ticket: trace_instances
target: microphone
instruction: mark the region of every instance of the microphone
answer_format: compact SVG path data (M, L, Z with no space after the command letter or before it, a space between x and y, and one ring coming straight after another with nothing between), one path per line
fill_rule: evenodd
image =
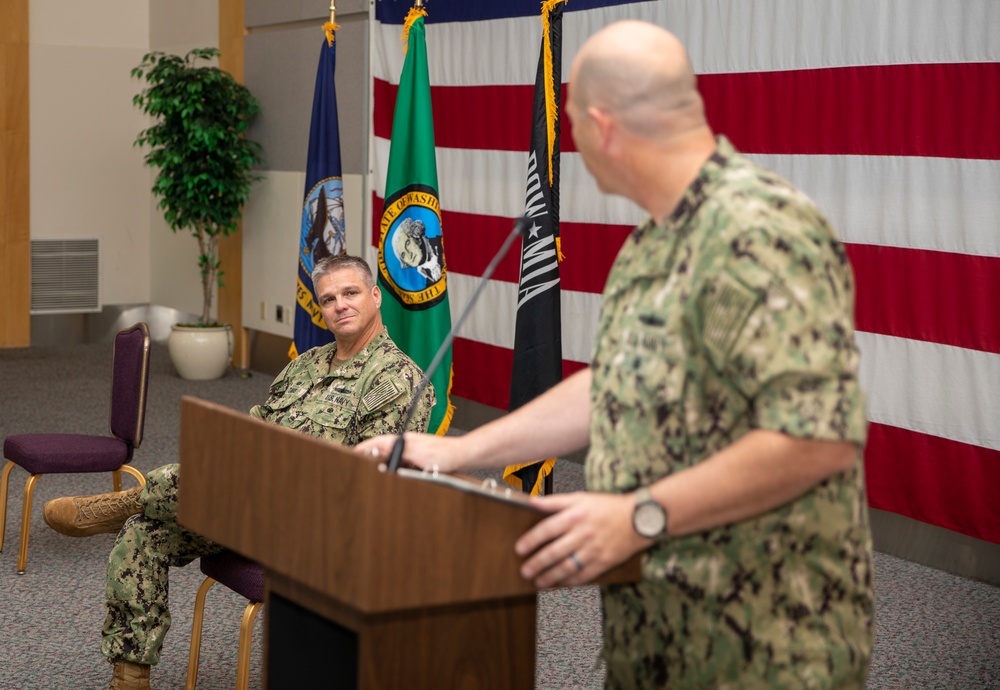
M398 470L404 450L404 434L411 420L421 396L455 337L500 261L505 256L514 240L518 236L526 237L532 221L525 215L515 220L513 227L504 242L483 273L478 284L421 378L404 420L403 427L394 445L387 464L387 471L394 473Z

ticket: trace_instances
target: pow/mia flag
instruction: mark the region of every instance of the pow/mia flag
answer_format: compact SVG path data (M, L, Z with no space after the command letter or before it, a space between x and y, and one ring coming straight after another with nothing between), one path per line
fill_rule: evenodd
M562 0L550 0L542 5L543 34L534 90L534 110L528 162L525 214L531 221L529 232L522 242L512 375L509 409L513 411L562 381L562 357L559 255L559 120L561 116L561 40ZM541 495L545 478L554 469L555 459L551 458L528 464L509 466L504 470L504 480L527 493Z

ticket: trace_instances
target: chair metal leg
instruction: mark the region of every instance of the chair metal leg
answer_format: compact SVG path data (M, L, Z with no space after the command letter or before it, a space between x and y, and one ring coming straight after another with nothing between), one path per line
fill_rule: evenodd
M24 575L26 568L27 555L30 532L31 513L34 487L38 479L43 474L32 474L26 482L23 501L21 533L21 539L17 567L17 571L19 575Z
M8 461L0 475L0 552L2 552L4 541L8 491L9 477L11 471L16 464L12 461Z
M245 609L242 619L239 641L237 673L237 690L248 690L249 682L253 627L258 611L263 606L263 602L250 602Z
M120 472L123 471L134 477L138 482L140 487L144 487L146 483L145 475L135 468L127 464L121 466L118 471L115 472L119 479L118 483L115 488L115 491L121 491L120 476L121 478Z
M195 690L197 682L198 669L205 602L208 591L217 580L207 576L199 588L196 596L192 627L187 676L185 690Z
M2 474L0 474L0 551L3 551L3 539L7 532L7 486L10 481L10 471L18 464L12 460L8 460L6 465L4 465Z
M113 482L113 491L117 492L121 492L121 474L120 470L112 470Z

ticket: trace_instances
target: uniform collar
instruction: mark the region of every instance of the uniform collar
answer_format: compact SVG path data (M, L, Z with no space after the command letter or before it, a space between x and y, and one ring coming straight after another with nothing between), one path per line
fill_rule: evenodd
M383 326L382 330L361 350L353 357L335 369L331 371L331 367L337 350L337 342L331 343L327 348L321 348L317 355L306 366L313 383L329 378L355 379L359 378L371 356L388 340L387 328Z
M688 187L673 211L661 224L657 224L650 215L633 232L633 240L640 241L648 234L673 234L683 229L702 204L707 199L722 176L723 170L729 165L730 159L739 154L724 135L716 136L717 148L701 167L697 176Z

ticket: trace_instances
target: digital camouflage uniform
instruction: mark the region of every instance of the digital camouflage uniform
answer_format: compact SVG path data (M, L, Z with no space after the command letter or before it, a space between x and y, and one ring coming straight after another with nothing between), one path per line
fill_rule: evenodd
M350 446L377 435L400 433L408 406L423 373L395 344L384 329L367 347L335 370L330 372L337 343L311 349L287 365L271 385L266 403L250 409L251 416ZM169 566L185 566L196 558L219 552L224 548L179 526L175 520L179 464L170 464L149 472L141 497L145 512L130 517L117 538L108 562L106 600L108 611L103 632L102 653L111 659L152 665L158 663L162 642L171 622L167 604ZM432 386L428 385L407 429L425 431L436 398Z
M592 365L590 449L586 466L588 490L625 493L703 461L755 429L775 430L794 437L848 441L863 447L866 430L864 398L857 379L858 355L854 342L852 273L842 245L813 203L778 176L753 165L723 138L673 213L661 226L649 221L635 229L620 251L607 281ZM604 587L606 684L613 688L864 688L872 643L871 549L860 451L852 470L829 478L796 500L759 517L686 536L665 539L643 555L643 579L638 584Z

